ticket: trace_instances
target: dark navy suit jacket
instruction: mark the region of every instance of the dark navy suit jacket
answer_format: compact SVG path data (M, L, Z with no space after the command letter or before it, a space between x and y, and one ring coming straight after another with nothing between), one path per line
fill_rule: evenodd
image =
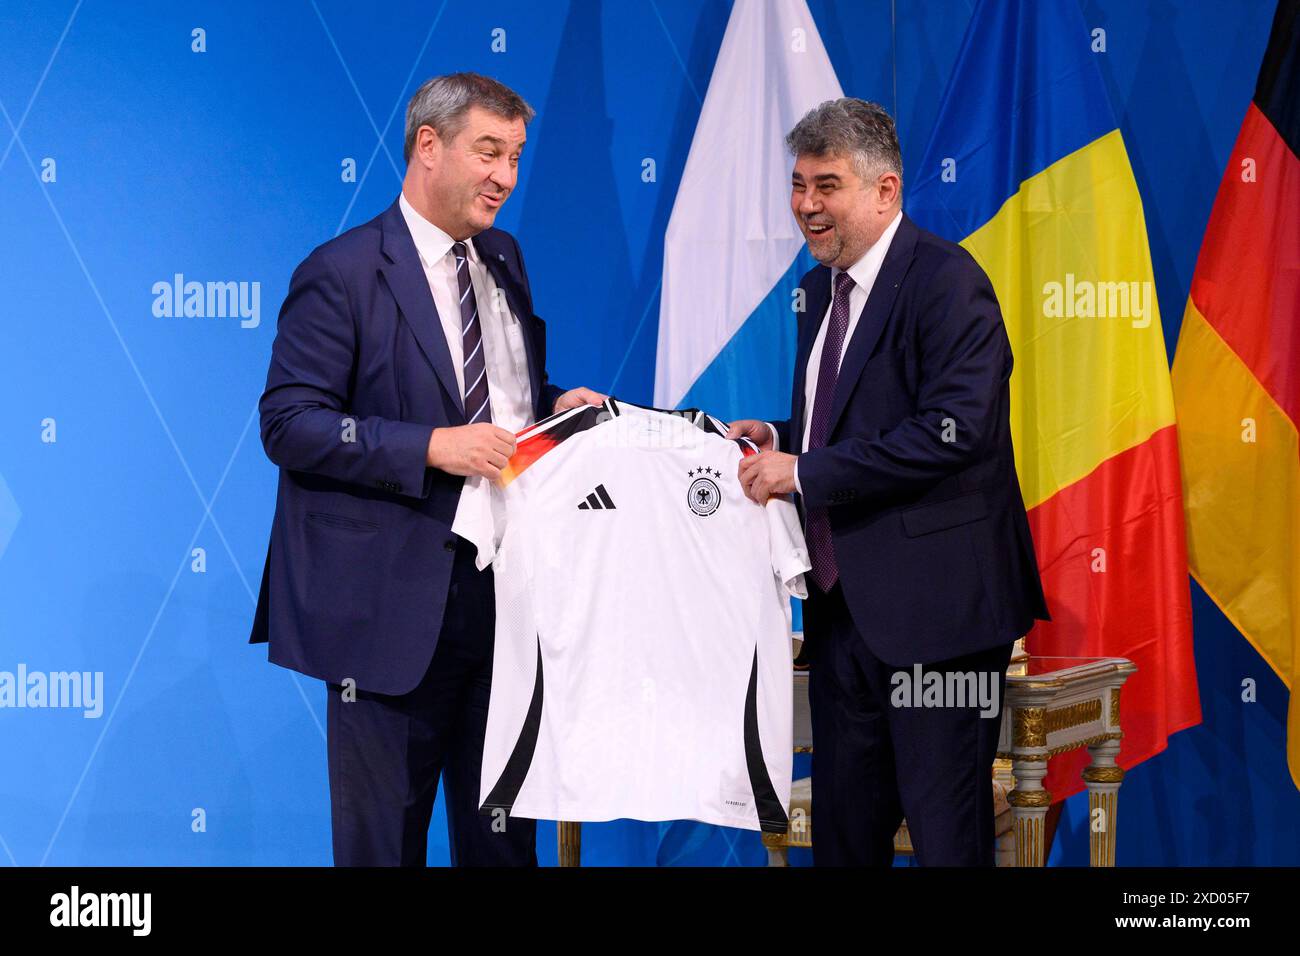
M280 467L277 501L250 643L269 642L270 661L335 684L352 677L360 689L395 695L413 689L427 670L440 630L456 545L451 528L464 478L425 466L431 429L466 424L450 354L428 281L397 202L380 216L316 248L295 271L281 312L260 411L261 437L267 456ZM561 389L549 384L545 371L545 326L535 314L520 247L510 234L490 228L471 240L524 330L535 418L548 416Z
M844 596L855 626L875 655L892 666L932 663L1010 642L1029 631L1035 619L1049 619L1016 472L1009 423L1010 346L992 285L978 263L961 247L920 229L904 214L844 355L835 388L826 447L799 455L800 507L827 507ZM819 265L802 278L806 309L800 317L790 421L774 422L782 450L796 450L803 437L805 373L811 348L831 299L831 269Z

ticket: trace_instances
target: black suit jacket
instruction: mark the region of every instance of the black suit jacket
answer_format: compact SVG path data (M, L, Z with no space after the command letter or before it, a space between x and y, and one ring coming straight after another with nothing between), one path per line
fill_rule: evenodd
M877 657L894 666L935 662L1016 640L1048 615L1016 472L1009 423L1010 346L992 285L978 263L961 247L920 229L904 214L844 354L834 394L826 447L801 454L798 465L802 508L827 507L844 596L855 625ZM805 377L809 354L831 299L831 269L819 265L801 279L807 307L800 318L790 420L775 423L782 450L797 450L802 441Z

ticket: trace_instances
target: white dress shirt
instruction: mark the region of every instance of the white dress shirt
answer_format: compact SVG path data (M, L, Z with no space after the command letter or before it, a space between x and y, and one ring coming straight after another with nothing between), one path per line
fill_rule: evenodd
M534 422L530 379L522 327L479 255L472 240L466 240L469 275L478 309L493 424L516 433ZM452 237L420 214L402 194L399 206L412 236L429 284L447 343L463 404L465 387L460 296Z
M840 366L893 238L901 221L902 214L900 210L878 239L847 271L854 282L849 294L849 321L840 353ZM801 433L800 452L808 450L813 409L822 354L831 310L836 279L842 270L832 267L831 283L832 300L823 316L809 356L805 374L804 419L802 423L791 422L791 429L800 428ZM802 494L796 460L794 476L796 489ZM776 432L772 429L774 449L777 445Z

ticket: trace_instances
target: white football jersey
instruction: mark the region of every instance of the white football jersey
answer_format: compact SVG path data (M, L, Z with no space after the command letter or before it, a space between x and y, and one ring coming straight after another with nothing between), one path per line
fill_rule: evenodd
M780 832L786 829L793 756L790 596L805 597L803 574L810 566L795 507L783 498L759 505L744 496L737 477L739 463L755 446L725 438L726 426L701 412L666 412L612 400L558 414L518 434L516 451L499 481L467 479L452 531L478 546L478 566L495 569L496 619L493 677L481 775L481 807L525 818L572 821L689 819L741 828Z

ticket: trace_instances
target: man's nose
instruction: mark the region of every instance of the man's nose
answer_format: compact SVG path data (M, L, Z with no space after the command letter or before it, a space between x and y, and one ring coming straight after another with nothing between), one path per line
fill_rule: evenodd
M800 214L806 216L816 214L821 208L821 204L815 193L806 190L798 202L798 210Z
M512 190L517 180L517 168L511 165L507 159L495 165L489 179L494 184L498 191L505 192Z

